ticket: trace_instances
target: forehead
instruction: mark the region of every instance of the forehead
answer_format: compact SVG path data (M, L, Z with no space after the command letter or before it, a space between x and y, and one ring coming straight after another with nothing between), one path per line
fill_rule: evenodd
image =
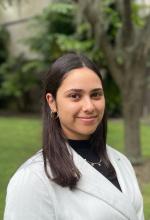
M67 73L66 74L63 81L62 82L60 88L63 89L70 89L74 88L85 89L101 88L102 88L102 84L101 80L97 74L92 70L86 67L84 67L80 68L74 69Z

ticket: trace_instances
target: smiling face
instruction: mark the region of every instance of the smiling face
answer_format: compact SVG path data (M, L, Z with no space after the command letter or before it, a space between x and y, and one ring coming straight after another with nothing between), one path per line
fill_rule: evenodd
M47 92L46 97L47 101L52 111L57 111L62 129L65 135L68 139L81 140L89 139L90 135L94 132L101 121L104 113L105 105L105 100L101 81L99 77L90 69L86 67L79 68L75 69L66 74L66 75L60 86L57 91L56 100L54 100L51 94Z

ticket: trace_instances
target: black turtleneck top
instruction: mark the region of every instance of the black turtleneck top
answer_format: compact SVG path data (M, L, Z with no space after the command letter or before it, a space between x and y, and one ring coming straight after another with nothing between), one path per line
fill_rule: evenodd
M98 155L93 151L89 140L73 140L69 139L68 142L70 145L78 154L89 162L99 162L100 159ZM112 173L110 173L110 169L106 167L106 166L102 161L100 166L96 165L92 166L97 170L103 175L113 184L121 191L121 187L120 186L117 178L116 173L112 175Z

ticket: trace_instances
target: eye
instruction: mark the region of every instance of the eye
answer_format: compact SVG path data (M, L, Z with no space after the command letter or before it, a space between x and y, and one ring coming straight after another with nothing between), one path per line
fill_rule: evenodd
M103 96L103 92L101 91L96 91L98 92L93 92L91 95L91 97L95 99L99 99Z
M71 93L73 94L69 94L69 96L72 100L77 101L81 98L81 95L77 93Z

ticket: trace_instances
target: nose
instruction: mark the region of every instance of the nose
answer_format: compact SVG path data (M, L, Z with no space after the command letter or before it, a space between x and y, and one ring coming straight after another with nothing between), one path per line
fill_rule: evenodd
M95 109L94 104L90 98L91 97L88 97L84 99L83 102L82 109L83 111L88 113L92 113L94 110Z

